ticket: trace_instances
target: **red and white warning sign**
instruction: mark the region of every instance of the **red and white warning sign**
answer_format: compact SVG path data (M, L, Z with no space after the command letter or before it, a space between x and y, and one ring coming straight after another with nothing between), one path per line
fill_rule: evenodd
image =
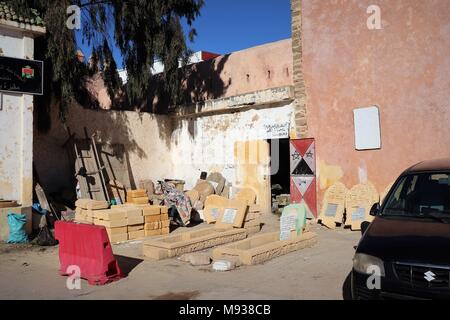
M315 139L300 139L298 140L291 140L290 148L291 158L291 203L304 203L309 211L313 216L317 217L317 204L316 181L316 160Z

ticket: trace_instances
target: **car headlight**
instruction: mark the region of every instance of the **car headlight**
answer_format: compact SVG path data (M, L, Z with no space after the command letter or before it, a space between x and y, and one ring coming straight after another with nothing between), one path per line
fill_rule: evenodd
M376 274L384 277L385 273L384 264L382 260L376 257L367 254L357 253L353 259L353 266L354 270L360 273L369 275Z

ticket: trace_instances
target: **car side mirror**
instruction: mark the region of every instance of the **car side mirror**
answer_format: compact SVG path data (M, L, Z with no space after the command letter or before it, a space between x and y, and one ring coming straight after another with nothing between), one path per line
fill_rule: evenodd
M361 223L361 233L363 236L370 225L370 222L366 221L365 221Z
M372 216L376 216L380 213L381 207L379 203L377 203L373 205L370 211L370 215Z

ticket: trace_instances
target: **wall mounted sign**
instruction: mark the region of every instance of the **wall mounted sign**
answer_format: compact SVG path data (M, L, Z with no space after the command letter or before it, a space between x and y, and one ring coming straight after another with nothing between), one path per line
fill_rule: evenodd
M380 118L379 109L375 106L365 108L358 108L353 111L354 115L355 141L355 146L356 150L375 150L381 148L381 139Z
M41 61L15 58L0 56L0 91L5 92L20 93L34 95L43 95L43 62Z

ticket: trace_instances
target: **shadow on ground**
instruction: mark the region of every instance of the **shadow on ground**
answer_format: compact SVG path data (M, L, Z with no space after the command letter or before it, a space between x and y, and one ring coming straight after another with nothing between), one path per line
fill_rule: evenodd
M343 299L346 300L352 300L351 291L351 271L347 276L344 282L342 287L342 291Z
M115 257L124 276L127 277L132 270L136 268L139 264L143 262L145 260L140 259L123 256L119 255L115 255Z
M177 293L170 292L160 296L155 297L154 300L189 300L194 299L200 295L200 292L198 291L193 291L189 292L175 292Z

